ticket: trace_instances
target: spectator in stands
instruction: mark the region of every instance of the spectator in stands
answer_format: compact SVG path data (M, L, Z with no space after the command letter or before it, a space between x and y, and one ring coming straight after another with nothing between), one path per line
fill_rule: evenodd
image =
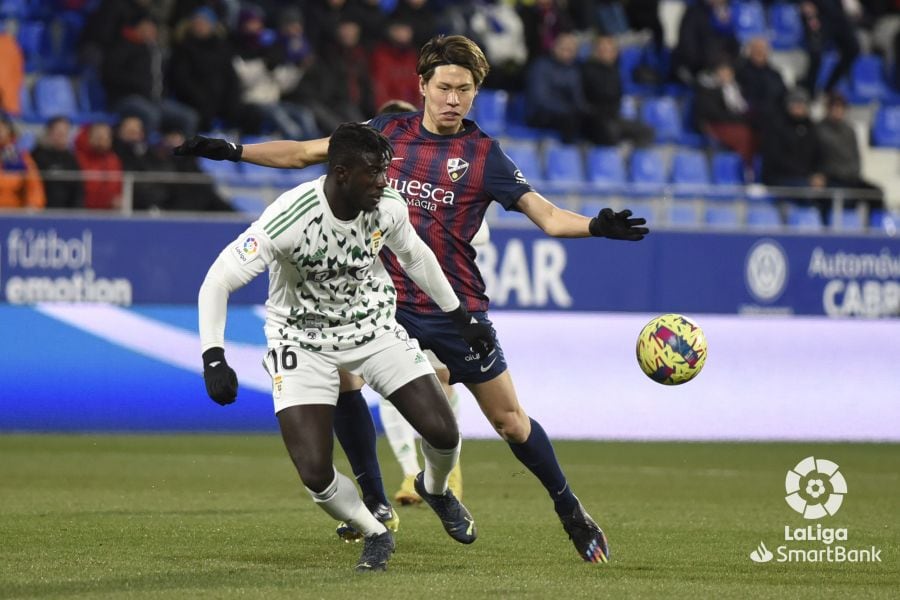
M585 125L589 122L590 108L584 95L580 69L576 62L577 40L572 33L563 33L556 38L551 55L539 57L532 65L527 80L527 121L532 126L557 130L564 143L573 143L577 140Z
M513 91L521 91L524 87L524 77L528 54L525 42L525 33L522 19L514 7L506 3L494 0L473 3L469 24L470 33L483 49L491 67L487 77L483 83L483 87Z
M856 28L848 18L841 0L803 0L800 5L804 26L805 44L809 57L808 69L803 84L812 97L815 93L823 54L832 46L839 54L838 61L824 83L824 93L830 93L841 79L848 74L854 61L861 51L856 34Z
M151 131L157 131L163 123L176 126L192 133L196 132L198 113L188 106L164 96L164 73L162 52L158 42L158 26L149 13L137 13L130 24L122 29L120 35L104 57L102 69L102 80L110 108L120 114L137 114Z
M121 163L122 168L126 173L139 174L158 171L158 169L153 157L149 152L144 125L141 119L136 116L124 116L116 127L113 148ZM160 209L164 206L165 195L164 188L155 182L141 181L135 181L132 188L132 206L134 210Z
M84 204L84 186L79 174L80 169L78 161L70 145L72 125L67 117L52 117L46 124L44 134L31 155L39 168L44 181L47 208L82 208Z
M113 137L111 125L99 122L82 127L75 140L75 153L84 176L84 207L92 209L117 209L121 207L122 183L122 166L119 158L112 149Z
M812 188L820 191L826 184L826 179L820 168L821 153L814 126L809 113L809 94L802 88L795 88L786 95L786 110L771 121L764 131L762 142L762 182L770 186ZM807 204L811 203L819 207L824 217L827 212L828 201L799 198L787 198L797 203ZM782 210L787 204L781 202Z
M313 114L303 106L282 100L282 94L296 86L299 78L296 65L279 64L281 53L271 37L272 32L265 28L264 15L259 7L247 3L240 11L238 30L235 37L236 55L233 60L234 67L241 90L241 98L244 104L254 110L264 122L271 122L284 138L298 140L320 137Z
M370 50L385 39L385 33L390 27L387 15L381 10L381 0L354 0L350 4L348 13L361 25L361 45Z
M417 105L421 104L421 94L419 90L419 80L416 70L418 55L417 49L413 45L413 30L409 23L393 21L388 24L385 39L376 45L370 59L369 67L372 80L375 104L380 105L391 99L400 99Z
M691 86L698 74L723 58L728 58L734 61L738 58L739 45L734 32L733 15L728 0L698 0L686 7L679 28L678 44L673 52L672 61L673 74L676 80Z
M5 31L0 31L0 112L16 115L21 115L20 96L25 79L24 70L24 59L22 51L14 36Z
M523 23L528 54L528 63L531 64L538 57L551 53L557 38L561 33L574 31L574 24L568 12L563 8L558 0L536 0L532 3L520 3L518 9Z
M638 121L621 117L622 82L618 66L618 47L614 38L610 36L599 36L594 40L591 56L581 65L581 76L584 88L584 95L591 112L589 134L591 141L599 145L615 145L628 140L637 146L645 146L651 144L655 138L653 129Z
M5 113L0 113L0 208L20 208L41 209L47 204L39 171L28 151L20 150L16 145L17 133L10 116Z
M123 27L134 23L136 18L140 15L150 13L157 23L162 16L161 3L154 0L101 0L97 6L88 16L81 34L80 45L81 62L91 68L101 69L104 58L108 57L110 48L115 44Z
M373 115L372 85L369 77L366 52L359 44L359 26L354 20L344 20L337 26L336 37L332 44L313 56L299 84L291 94L290 99L306 106L313 112L319 129L325 132L331 132L341 123L351 121L358 122Z
M391 20L400 21L408 23L413 27L413 44L418 49L438 32L437 21L433 8L427 0L400 0L390 16Z
M847 100L840 94L835 92L829 96L826 117L816 125L816 129L821 155L821 169L826 178L828 187L860 189L875 193L868 198L850 196L846 205L852 207L857 199L868 205L869 209L883 206L883 194L881 188L865 180L862 176L862 168L857 137L852 125L846 121L846 112Z
M224 29L219 23L215 12L207 7L200 7L177 33L170 63L170 82L175 98L193 108L200 116L199 129L204 131L211 130L217 118L244 129L253 130L259 127L258 114L246 109L241 101L240 84L232 62L235 54L231 46L224 38Z
M161 141L151 150L158 171L185 174L205 181L198 183L170 183L159 185L165 191L165 200L161 206L163 210L205 212L225 212L234 210L232 206L219 194L209 176L205 174L199 166L195 156L174 156L172 152L174 148L183 144L186 138L184 132L177 130L163 131Z
M762 130L765 123L779 113L784 105L784 97L787 90L780 73L769 64L770 49L768 41L765 37L757 37L750 40L747 45L745 55L738 65L736 76L742 94L749 104L751 124L758 130Z
M356 21L347 4L347 0L312 0L308 6L306 23L311 24L309 34L315 49L320 54L330 45L337 34L338 25L342 22L351 21Z
M757 144L755 136L750 126L750 107L737 83L731 63L724 59L711 70L700 74L696 80L695 93L694 116L698 129L740 155L744 162L746 173L752 173L753 160Z
M631 29L637 31L649 30L652 34L654 48L657 58L661 57L665 47L664 32L659 14L659 8L660 0L628 0L625 4L626 15Z

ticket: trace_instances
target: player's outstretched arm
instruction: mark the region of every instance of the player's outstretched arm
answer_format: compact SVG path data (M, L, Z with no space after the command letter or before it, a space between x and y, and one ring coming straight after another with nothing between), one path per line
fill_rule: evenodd
M187 140L179 146L173 149L173 154L177 156L195 156L218 160L242 161L275 168L303 168L310 165L326 162L329 138L303 141L280 140L244 145L217 138L210 138L198 135Z
M560 208L536 192L526 192L518 201L516 206L547 234L553 237L572 238L593 236L632 241L641 241L649 232L644 218L632 218L631 210L616 212L609 208L602 209L597 216L592 218Z

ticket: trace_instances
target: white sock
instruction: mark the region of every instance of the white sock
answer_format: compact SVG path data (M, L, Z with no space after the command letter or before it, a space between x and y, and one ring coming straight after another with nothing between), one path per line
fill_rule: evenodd
M366 537L380 534L386 531L386 527L372 515L362 501L352 480L335 470L335 478L323 492L318 493L306 488L315 503L336 520L345 522L362 532Z
M424 485L427 492L431 494L443 494L447 491L449 474L458 461L461 447L461 439L453 449L437 449L431 446L423 439L422 444L422 449L425 460Z
M415 431L391 402L382 398L379 403L380 413L386 436L395 456L401 467L405 476L414 476L421 470L416 450Z

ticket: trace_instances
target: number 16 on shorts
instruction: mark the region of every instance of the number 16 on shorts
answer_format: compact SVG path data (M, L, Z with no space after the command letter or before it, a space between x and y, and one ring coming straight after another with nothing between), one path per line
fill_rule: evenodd
M268 351L262 364L272 378L273 386L273 399L277 401L281 398L284 385L284 375L283 371L288 371L296 369L298 362L298 358L294 348L290 346L283 346Z

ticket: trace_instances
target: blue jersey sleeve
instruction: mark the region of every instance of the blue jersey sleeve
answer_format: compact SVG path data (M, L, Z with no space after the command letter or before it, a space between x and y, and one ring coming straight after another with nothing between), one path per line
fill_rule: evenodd
M489 151L485 164L484 185L485 192L495 201L499 202L506 210L513 209L521 196L534 190L515 163L503 152L498 143L494 141Z

